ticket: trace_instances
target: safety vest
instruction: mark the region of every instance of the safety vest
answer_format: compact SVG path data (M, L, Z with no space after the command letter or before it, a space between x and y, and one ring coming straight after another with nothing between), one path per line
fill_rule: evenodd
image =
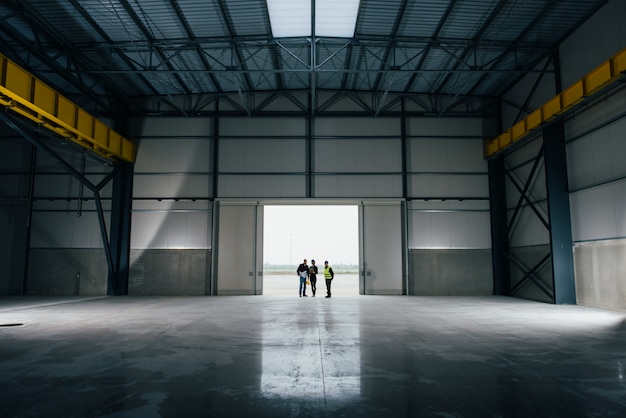
M330 272L330 266L326 267L324 267L324 275L325 279L330 280L333 278Z

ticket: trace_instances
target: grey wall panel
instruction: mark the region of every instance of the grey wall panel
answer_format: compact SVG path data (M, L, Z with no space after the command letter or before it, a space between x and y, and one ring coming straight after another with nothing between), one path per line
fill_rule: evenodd
M211 212L206 211L192 212L133 212L132 219L131 248L152 249L167 248L171 249L194 248L209 248L211 240Z
M315 118L314 127L314 135L318 137L337 137L342 136L346 137L399 136L401 133L401 126L399 118L365 118L361 117L355 118L342 117L330 118L322 118Z
M163 249L150 249L146 250L130 250L129 295L167 295L196 296L209 294L211 251L204 249L167 250Z
M408 148L409 158L407 166L409 171L418 172L470 172L487 173L487 164L483 154L483 144L482 139L468 139L444 138L411 138L408 142Z
M568 172L570 188L575 189L599 183L626 176L626 144L623 133L626 129L626 118L622 118L607 126L590 132L583 137L572 142L567 145ZM626 96L622 95L622 107L626 102Z
M200 117L195 118L185 117L167 117L159 116L157 117L135 118L129 122L129 138L173 136L182 137L206 136L211 134L212 128L212 119Z
M626 311L626 272L626 239L592 242L574 244L574 251L577 304L581 305Z
M418 118L411 118L407 119L407 134L410 136L424 136L443 137L448 136L471 137L475 136L480 137L484 137L484 120L480 118L460 118L448 117L444 118L432 117L422 117Z
M491 250L486 249L480 250L453 250L422 249L409 251L409 294L421 296L440 296L444 295L459 296L487 296L493 294L493 278L491 255Z
M279 175L231 175L221 174L218 180L218 197L225 198L238 198L261 197L269 198L288 197L306 197L306 179L304 175L289 175L285 174Z
M259 117L253 118L224 118L220 119L220 127L219 136L224 137L234 136L237 137L273 137L290 136L301 137L306 135L306 119L293 117L281 118Z
M248 138L242 139L229 138L220 140L219 151L219 172L249 173L304 172L306 168L306 145L304 140L291 138L286 139Z
M377 198L402 197L402 176L398 175L317 175L314 180L314 189L315 197L324 198L358 198L362 197L371 198Z
M107 285L108 269L104 249L50 248L46 249L38 248L30 249L27 285L27 295L56 295L105 296L107 291Z
M580 241L622 237L626 236L626 197L626 180L619 181L580 191L570 195L570 203L572 215L572 233L574 241Z
M210 170L210 163L212 159L211 152L211 140L204 138L183 138L169 137L167 138L157 138L143 139L140 144L137 151L137 158L134 169L136 173L153 172L206 172ZM184 130L184 125L178 127L182 135L187 134ZM170 131L176 129L173 127L169 127Z
M488 187L488 179L487 175L473 175L469 174L465 175L443 174L414 174L407 176L407 181L410 197L417 198L488 198L489 194Z
M626 32L622 23L626 20L626 3L622 0L611 0L566 40L559 47L563 85L564 88L576 81L618 52L626 45Z
M482 249L491 248L489 212L441 212L435 211L431 212L409 211L409 229L408 244L410 249L421 248L477 248Z
M165 175L145 174L135 174L133 181L133 198L199 198L212 196L212 176L199 174L184 175L184 174Z
M380 139L373 139L361 138L357 139L334 139L316 140L314 146L315 165L314 170L318 172L366 172L370 173L381 172L400 172L402 167L401 143L399 139L390 138Z
M78 217L76 213L68 212L34 212L32 215L31 238L31 248L103 248L103 243L100 228L96 212L87 212ZM109 216L105 212L105 220L107 224L107 231L109 227L108 220Z

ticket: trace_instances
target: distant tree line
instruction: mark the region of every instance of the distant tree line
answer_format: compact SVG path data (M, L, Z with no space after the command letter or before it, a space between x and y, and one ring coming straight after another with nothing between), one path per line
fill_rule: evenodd
M276 264L264 263L264 271L269 272L281 273L285 272L288 273L295 272L297 265L285 264ZM357 273L359 268L357 264L335 264L329 262L329 265L334 269L332 270L338 273L343 272ZM324 265L323 260L321 261L315 261L321 275Z

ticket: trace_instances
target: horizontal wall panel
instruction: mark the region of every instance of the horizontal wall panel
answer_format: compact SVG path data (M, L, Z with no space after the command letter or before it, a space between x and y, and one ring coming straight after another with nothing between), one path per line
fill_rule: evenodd
M97 213L93 212L85 212L78 216L74 213L70 212L34 212L32 216L31 239L31 248L103 248L103 243ZM105 221L107 221L107 231L109 227L108 220L109 216L105 215Z
M146 250L131 250L130 257L129 287L128 292L131 296L135 295L150 296L158 295L199 296L209 294L210 269L211 251L206 249L184 250L148 249Z
M570 194L570 200L572 224L573 241L583 241L622 237L626 237L626 180L622 180Z
M135 174L133 181L133 198L190 198L197 197L199 198L212 196L212 175L203 174L183 175L141 174Z
M442 137L449 136L470 137L477 136L482 138L484 134L484 120L480 118L440 117L422 117L418 118L407 118L407 134L410 136L427 136Z
M357 117L350 118L348 117L320 117L315 119L314 124L314 135L317 137L342 137L401 136L401 126L399 118L393 118L375 117L377 118Z
M147 139L143 139L140 143L137 153L137 157L134 169L135 173L156 172L206 172L211 169L212 155L212 141L205 138L181 138L169 137L171 138Z
M0 187L0 197L13 198L28 197L30 184L30 175L26 174L21 175L19 174L0 174L1 178Z
M401 139L388 138L382 139L372 139L363 138L359 139L316 139L314 143L314 172L344 173L365 172L369 173L384 172L401 172L402 166Z
M465 212L409 211L409 225L408 248L477 248L482 249L491 248L490 227L490 221L489 212Z
M402 197L402 175L319 175L314 177L314 197L323 198L379 198Z
M426 138L412 138L407 141L409 158L407 166L409 171L416 172L472 172L487 173L487 163L484 158L483 143L482 139L427 138Z
M487 174L481 175L430 174L409 174L407 178L410 199L411 198L489 198L488 182L488 178Z
M259 198L264 197L268 198L293 197L299 198L306 197L306 175L290 175L286 174L274 175L249 175L221 174L218 179L218 197L239 198L250 197Z
M576 302L580 305L617 310L626 310L626 270L626 239L580 243L574 245L574 265L576 280Z
M210 248L211 228L210 230L212 212L137 212L133 211L132 218L131 248L148 248L152 249L159 248L177 249L186 248Z
M306 119L297 117L285 117L281 118L263 117L256 117L252 118L221 118L219 125L219 137L226 137L232 136L237 137L279 137L283 136L298 137L302 137L306 135L307 130Z
M219 140L219 172L224 173L274 173L278 172L291 173L302 173L306 171L307 155L306 150L306 142L302 139L282 139L248 138L244 139L229 138Z
M623 134L626 129L626 117L605 127L591 132L584 137L567 144L568 177L570 189L576 189L626 176L626 142Z
M474 250L426 249L409 251L409 294L420 296L488 296L493 294L493 278L491 250L487 249Z
M212 118L204 117L170 117L158 116L156 117L148 117L132 119L129 125L129 134L131 138L152 137L179 136L195 137L193 136L207 136L212 134Z

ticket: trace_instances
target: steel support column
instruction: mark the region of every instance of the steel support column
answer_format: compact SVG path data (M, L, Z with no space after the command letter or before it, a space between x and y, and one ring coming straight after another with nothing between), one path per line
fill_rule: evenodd
M509 295L511 286L508 256L509 251L508 246L508 231L506 201L505 170L502 163L499 158L489 160L488 164L490 216L492 247L493 289L494 295Z
M133 168L133 164L120 164L114 175L113 180L111 218L110 249L113 268L109 269L107 295L124 295L128 294L128 290L130 263L130 243L132 198Z
M554 304L576 304L576 298L574 274L572 243L571 220L567 173L567 166L563 122L558 122L548 126L543 130L545 168L549 214L550 234L554 288Z

